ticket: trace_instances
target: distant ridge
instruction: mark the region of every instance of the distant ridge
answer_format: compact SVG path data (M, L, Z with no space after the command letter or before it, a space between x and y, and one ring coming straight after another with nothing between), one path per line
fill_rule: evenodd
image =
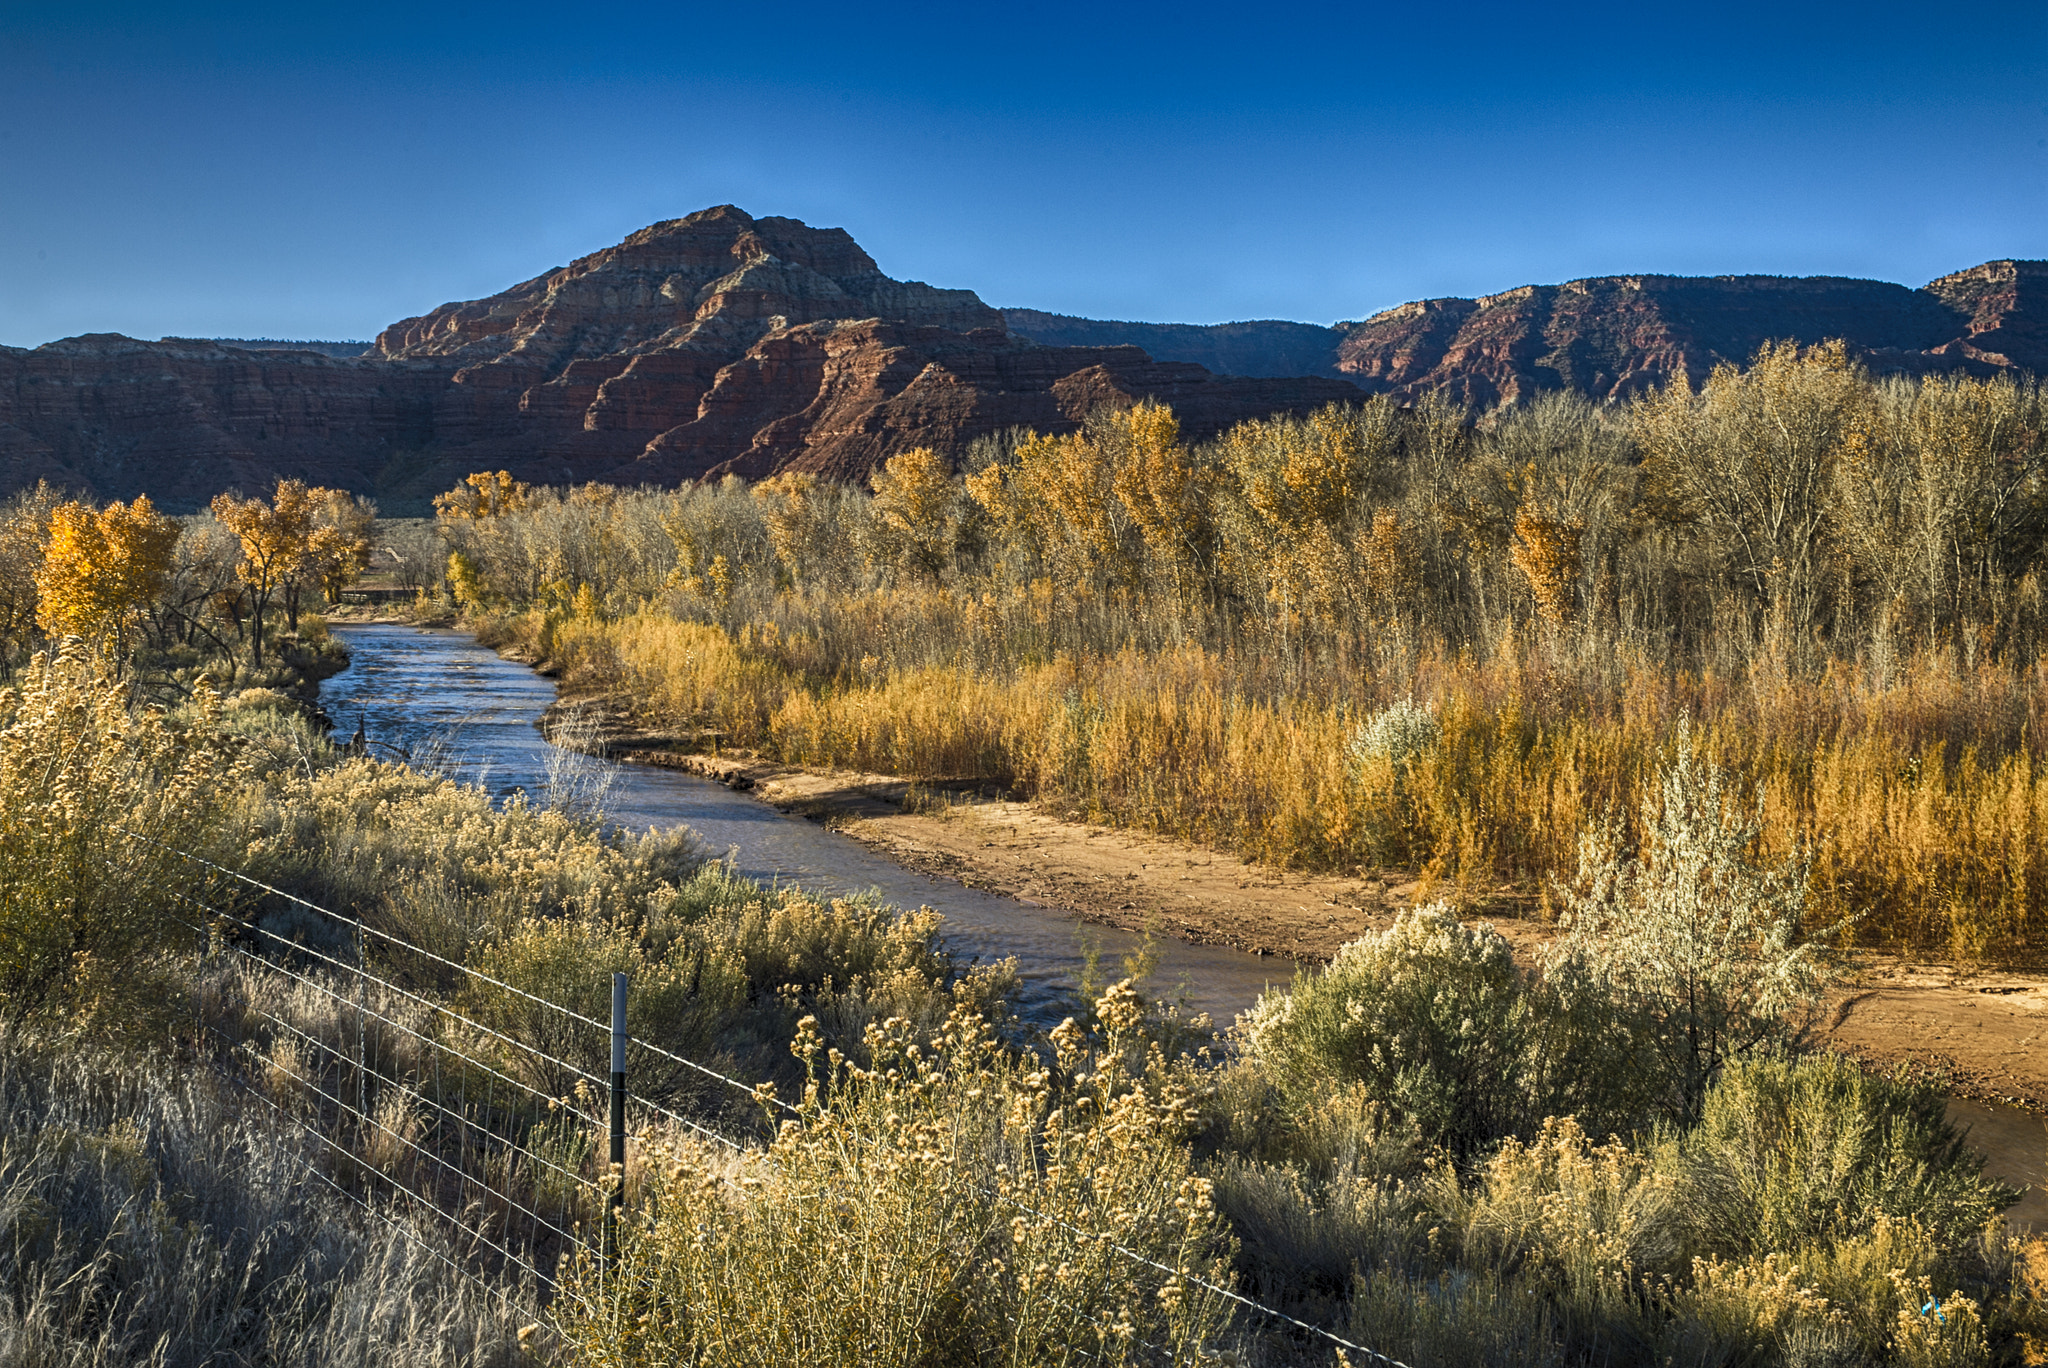
M1918 289L1888 282L1843 277L1619 275L1516 288L1481 297L1418 300L1336 327L1273 321L1203 325L1088 320L1025 309L1003 310L1012 332L1052 345L1139 345L1156 357L1247 375L1308 374L1335 377L1406 403L1436 393L1481 410L1566 388L1600 399L1621 399L1682 377L1697 385L1720 362L1745 364L1767 340L1810 344L1838 337L1876 374L1954 371L1983 375L2006 369L2048 375L2048 261L1996 260L1942 277Z
M1001 312L1010 332L1050 346L1140 346L1157 361L1193 363L1218 373L1259 377L1323 376L1350 380L1337 367L1339 348L1348 333L1344 328L1277 320L1257 320L1206 325L1095 320L1023 308L1003 308Z
M663 223L484 299L451 302L386 327L375 343L278 339L138 339L93 333L29 349L0 346L0 497L41 480L102 499L146 493L173 512L198 508L221 489L259 490L286 475L375 497L388 515L417 513L469 471L505 469L530 482L660 484L797 471L853 481L915 446L959 455L975 438L1020 426L1070 432L1094 409L1153 399L1172 405L1187 439L1201 441L1243 420L1384 394L1403 404L1438 394L1477 411L1567 388L1606 401L1749 359L1763 341L1843 339L1875 373L2048 371L2048 261L1995 260L1919 287L1847 278L1612 276L1513 289L1475 299L1423 299L1338 327L1270 320L1204 325L1093 320L986 305L974 292L891 278L846 232L723 205Z
M522 480L553 483L664 484L793 470L858 481L891 456L920 446L958 454L975 438L1018 426L1070 432L1093 410L1153 398L1172 405L1189 437L1201 439L1248 418L1309 411L1360 392L1331 376L1252 377L1215 374L1199 365L1156 361L1137 346L1049 346L1015 334L974 292L891 278L845 231L719 206L649 226L619 242L483 299L450 302L384 328L374 345L270 339L136 339L98 333L0 353L0 496L41 479L103 498L147 493L174 512L199 507L221 489L259 490L284 475L374 496L387 514L414 514L470 471L506 469Z
M166 343L200 341L246 350L269 351L308 351L339 358L359 357L374 350L374 343L367 341L294 340L263 338L213 338L199 339L168 337L162 339Z

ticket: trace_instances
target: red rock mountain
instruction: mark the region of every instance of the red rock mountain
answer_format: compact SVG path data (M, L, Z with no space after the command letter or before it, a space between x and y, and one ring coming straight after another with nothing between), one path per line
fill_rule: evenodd
M1341 328L1270 322L1203 327L1102 322L988 307L973 293L890 279L845 232L722 207L651 226L616 245L483 300L453 303L388 327L365 355L350 347L84 336L29 349L0 348L0 495L41 478L106 499L147 492L171 509L193 508L222 488L258 489L283 474L371 493L392 513L415 512L470 470L508 468L527 480L674 483L732 472L752 477L793 468L853 479L915 444L956 451L977 436L1015 425L1066 430L1093 408L1153 396L1173 404L1190 436L1203 437L1245 418L1386 392L1406 401L1435 390L1482 407L1562 386L1611 397L1749 356L1764 339L1844 337L1877 370L2048 368L2048 262L1993 262L1916 289L1849 279L1616 277L1521 289L1477 300L1423 300Z
M378 495L389 511L414 511L469 470L504 467L529 480L675 483L733 472L753 477L791 468L856 479L892 454L922 444L955 451L977 436L1015 425L1070 429L1093 407L1153 396L1172 403L1193 435L1206 435L1249 416L1310 409L1359 392L1332 378L1256 379L1216 375L1196 365L1156 362L1136 347L1044 347L1016 335L973 293L890 279L846 233L722 207L651 226L621 243L483 300L453 303L390 326L363 359L172 340L152 344L98 334L28 350L0 349L0 492L43 478L109 498L148 492L170 507L192 507L221 487L259 487L278 475L295 475Z
M1160 360L1190 361L1246 375L1297 373L1347 378L1364 390L1408 401L1438 391L1481 409L1562 387L1609 399L1666 383L1681 372L1696 385L1720 361L1746 362L1765 341L1844 339L1878 373L1960 369L1979 374L2014 368L2048 376L2048 261L1997 261L1943 277L1918 290L1890 283L1846 278L1616 276L1521 288L1478 299L1431 299L1404 304L1359 323L1331 327L1266 321L1201 326L1095 321L1020 309L1004 310L1011 331L1045 343L1141 346Z
M1940 278L1921 289L1848 278L1617 276L1517 289L1478 299L1436 299L1404 304L1353 326L1337 348L1336 369L1367 389L1407 400L1435 391L1480 408L1521 400L1543 390L1570 388L1595 397L1621 397L1684 375L1695 385L1720 361L1746 362L1765 341L1845 339L1873 371L1917 373L1955 368L1983 375L2007 367L2048 375L2048 261L1998 261Z

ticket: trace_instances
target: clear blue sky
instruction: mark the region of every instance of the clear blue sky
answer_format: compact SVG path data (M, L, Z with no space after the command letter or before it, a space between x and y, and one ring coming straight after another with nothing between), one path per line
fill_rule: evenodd
M485 295L663 219L721 202L849 230L892 275L975 289L988 301L1100 317L1193 321L1356 318L1405 300L1617 272L1847 274L1909 282L2000 256L2048 257L2048 4L1485 5L995 5L603 4L57 5L0 0L0 342L24 346L83 331L357 338L446 300Z

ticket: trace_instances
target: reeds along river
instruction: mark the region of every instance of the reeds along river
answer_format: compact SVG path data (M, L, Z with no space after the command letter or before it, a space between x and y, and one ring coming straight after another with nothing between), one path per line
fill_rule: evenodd
M1042 906L912 872L816 822L786 814L707 779L663 769L571 756L545 741L536 724L556 694L552 683L457 632L379 625L333 628L351 653L350 667L321 684L320 700L340 737L362 728L373 754L435 767L504 798L521 791L542 804L565 787L598 790L608 819L629 829L687 825L714 856L731 851L739 872L764 881L794 882L829 895L872 893L900 907L930 906L945 916L948 942L957 952L987 960L1015 957L1024 982L1019 1009L1034 1024L1052 1026L1071 1009L1071 989L1083 963L1082 924ZM1255 1000L1266 984L1289 981L1288 965L1234 951L1161 939L1151 992L1184 995L1189 1007L1225 1023ZM1132 937L1107 929L1090 928L1111 967L1133 944Z

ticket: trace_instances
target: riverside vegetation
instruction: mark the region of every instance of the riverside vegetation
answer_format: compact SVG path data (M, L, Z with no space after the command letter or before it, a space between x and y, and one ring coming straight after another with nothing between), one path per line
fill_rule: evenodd
M1633 854L1590 838L1567 932L1541 966L1518 967L1497 933L1425 907L1263 1000L1220 1055L1192 1023L1120 982L1043 1040L1026 1039L1005 1010L1006 969L962 973L935 942L935 919L749 885L672 835L631 836L319 745L288 755L225 732L216 698L164 711L76 644L32 660L0 703L0 959L9 1014L0 1047L0 1203L11 1237L0 1249L0 1336L26 1363L291 1362L509 1363L536 1354L596 1364L841 1362L859 1364L1142 1362L1332 1363L1330 1349L1223 1300L1228 1286L1412 1363L2016 1364L2041 1343L2047 1258L1996 1221L2008 1199L1944 1121L1939 1084L1792 1052L1829 965L1825 945L1789 935L1804 876L1754 865L1721 776L1700 760L1671 767L1641 821L1657 840ZM755 1143L734 1155L679 1132L643 1134L625 1174L628 1231L615 1269L575 1263L551 1304L506 1288L548 1332L521 1342L497 1305L436 1262L432 1227L396 1234L299 1180L294 1139L244 1117L248 1095L305 1106L306 1039L336 1039L354 1026L327 996L199 950L180 918L232 896L155 843L205 853L586 1012L615 968L636 976L634 1034L684 1048L735 1075L777 1082L794 1115L719 1104L680 1075L643 1086ZM525 1002L395 949L377 970L515 1036L535 1030ZM186 1034L195 999L211 1019L236 1021L241 1050L214 1056ZM321 930L261 900L236 910L319 947ZM560 1133L550 1153L589 1169L598 1137ZM542 1039L549 1052L595 1067L602 1041ZM339 1123L340 1141L376 1163L377 1134ZM378 1095L370 1112L402 1132L401 1097Z
M1811 862L1811 911L1868 942L1979 962L2035 963L2048 945L2048 808L2041 556L2048 410L2031 380L1871 380L1831 347L1766 349L1751 364L1617 408L1554 394L1473 425L1451 408L1380 401L1243 425L1191 447L1162 407L1101 414L1069 437L1015 433L976 444L957 473L929 451L895 457L865 491L795 476L682 490L531 489L484 476L441 500L451 589L486 636L555 662L569 682L631 698L650 724L789 762L1014 788L1055 808L1303 868L1412 868L1462 904L1509 886L1539 900L1574 871L1580 834L1615 814L1632 840L1644 788L1675 756L1680 724L1762 813L1761 855Z
M132 599L66 642L24 630L0 709L0 1277L0 1342L26 1363L289 1362L510 1363L532 1355L614 1364L1340 1362L1332 1346L1221 1297L1232 1289L1411 1364L2020 1364L2048 1354L2048 1252L1998 1222L2009 1199L1945 1121L1939 1081L1800 1052L1844 938L1914 938L2018 957L2038 917L2024 878L1988 909L1955 888L1938 921L1819 839L1821 818L1771 786L1827 787L1795 739L1895 760L1874 793L1938 791L1950 829L1990 819L1955 795L1988 773L2031 778L2029 566L2020 548L1917 619L1911 592L1872 618L1836 522L1816 525L1817 586L1796 594L1796 537L1754 575L1648 496L1579 504L1576 562L1512 505L1501 574L1487 579L1475 504L1449 501L1493 467L1518 491L1576 487L1543 461L1576 451L1636 491L1632 448L1658 414L1769 443L1829 394L1874 442L1916 404L2035 405L2020 386L1877 388L1825 352L1783 353L1627 416L1551 401L1476 434L1446 412L1372 406L1242 430L1190 453L1159 408L1102 416L1076 437L987 443L958 480L926 453L897 458L869 494L793 480L669 494L533 490L481 475L445 501L450 583L473 617L590 678L636 688L665 719L807 760L877 761L915 776L993 778L1132 821L1247 843L1321 831L1292 858L1430 860L1450 892L1507 873L1549 886L1561 934L1534 964L1442 902L1409 911L1215 1036L1126 981L1076 999L1073 1020L1037 1039L1010 1017L1008 968L955 965L932 917L748 884L674 834L635 835L333 749L292 705L288 678L224 695ZM329 1000L202 949L182 923L195 899L319 948L323 929L164 852L202 854L551 1000L592 1013L611 970L636 976L634 1033L778 1089L793 1111L722 1101L680 1074L647 1086L751 1142L735 1155L674 1131L643 1135L625 1171L626 1235L614 1270L573 1261L555 1298L505 1286L545 1331L527 1336L436 1260L433 1228L398 1234L291 1180L295 1141L242 1115L252 1095L300 1108L307 1057L256 1006L318 1040L343 1030ZM377 971L515 1036L540 1029L521 1000L397 950ZM1547 800L1557 846L1503 845L1509 759L1577 796ZM1295 544L1237 542L1260 509L1337 509ZM188 1036L193 1012L236 1023L245 1047L227 1056ZM1253 816L1229 818L1192 783L1237 775ZM254 671L254 640L222 628L219 670ZM552 1154L595 1171L596 1137L558 1136ZM1407 575L1408 599L1373 588L1376 562ZM600 1041L545 1041L590 1068ZM1171 761L1141 787L1141 756Z

